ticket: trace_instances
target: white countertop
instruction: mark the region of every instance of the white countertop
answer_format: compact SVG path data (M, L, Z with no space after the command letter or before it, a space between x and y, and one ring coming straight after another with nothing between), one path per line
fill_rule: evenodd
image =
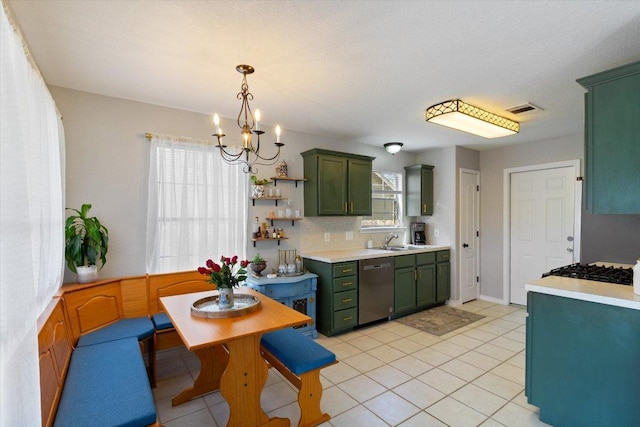
M525 289L529 291L587 301L640 310L640 295L635 295L633 291L633 286L616 284L586 280L555 276L550 276L530 282L525 285Z
M409 250L393 251L378 249L353 249L331 250L312 252L301 253L301 257L322 262L331 263L344 262L392 256L397 256L437 251L442 250L449 250L450 246L426 245L418 247L412 246Z

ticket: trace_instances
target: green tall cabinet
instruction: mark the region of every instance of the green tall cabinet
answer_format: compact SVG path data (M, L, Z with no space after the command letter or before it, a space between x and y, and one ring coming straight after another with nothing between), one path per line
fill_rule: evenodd
M417 165L405 167L405 182L406 204L406 216L424 216L433 214L433 166L427 165Z
M351 154L319 149L312 149L301 154L304 162L304 176L306 180L304 188L304 198L305 216L367 216L372 214L372 194L371 181L373 157Z
M588 211L593 214L640 214L640 61L628 65L579 79L578 83L587 89L586 100L586 120L585 124L586 142L585 152L586 160L586 202Z

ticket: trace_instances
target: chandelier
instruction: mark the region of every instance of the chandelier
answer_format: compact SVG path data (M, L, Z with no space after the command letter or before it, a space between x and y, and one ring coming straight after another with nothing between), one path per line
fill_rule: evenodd
M281 147L285 145L279 141L281 132L280 126L276 126L276 141L274 144L277 148L275 155L271 157L267 157L260 154L260 136L266 132L259 129L260 114L259 109L252 113L249 101L253 101L253 96L249 91L246 77L255 71L252 66L241 64L236 67L236 70L243 75L241 90L237 95L237 99L242 101L241 108L237 118L237 123L241 131L241 138L242 146L231 148L223 144L221 139L225 136L219 125L219 117L216 113L213 118L216 129L216 133L212 135L217 138L218 146L222 159L229 164L243 164L243 172L255 174L257 171L256 165L262 165L266 166L275 164L279 158ZM255 145L251 135L256 135Z

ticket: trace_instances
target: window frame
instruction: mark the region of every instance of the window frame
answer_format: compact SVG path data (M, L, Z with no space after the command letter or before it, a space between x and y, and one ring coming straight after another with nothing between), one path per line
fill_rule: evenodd
M372 198L372 210L375 203L376 195L387 195L392 194L397 197L397 225L363 225L364 221L373 217L373 210L371 216L365 216L361 217L360 226L360 231L363 233L382 233L397 230L403 230L406 228L404 224L404 177L403 173L399 172L384 170L372 170L371 178ZM395 190L376 190L374 187L374 178L376 174L392 174L396 176L399 189Z

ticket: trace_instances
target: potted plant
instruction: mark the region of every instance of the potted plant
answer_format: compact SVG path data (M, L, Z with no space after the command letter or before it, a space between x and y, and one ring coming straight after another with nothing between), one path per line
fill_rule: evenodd
M220 264L215 263L210 259L206 261L206 267L198 267L198 273L210 276L209 282L215 284L219 293L218 304L219 308L223 310L231 309L234 305L234 299L233 288L237 287L246 280L246 268L249 264L249 260L242 260L238 263L238 256L226 257L223 255L220 259Z
M97 280L97 260L99 259L101 263L100 270L106 262L106 254L108 250L108 229L95 217L88 217L88 213L91 207L91 204L83 204L80 210L69 208L66 209L74 211L77 215L72 215L67 218L65 228L65 259L70 270L78 275L77 279L79 283L88 283Z
M265 259L261 257L259 253L254 256L254 257L251 262L250 268L256 276L261 276L261 272L265 269L267 265Z

